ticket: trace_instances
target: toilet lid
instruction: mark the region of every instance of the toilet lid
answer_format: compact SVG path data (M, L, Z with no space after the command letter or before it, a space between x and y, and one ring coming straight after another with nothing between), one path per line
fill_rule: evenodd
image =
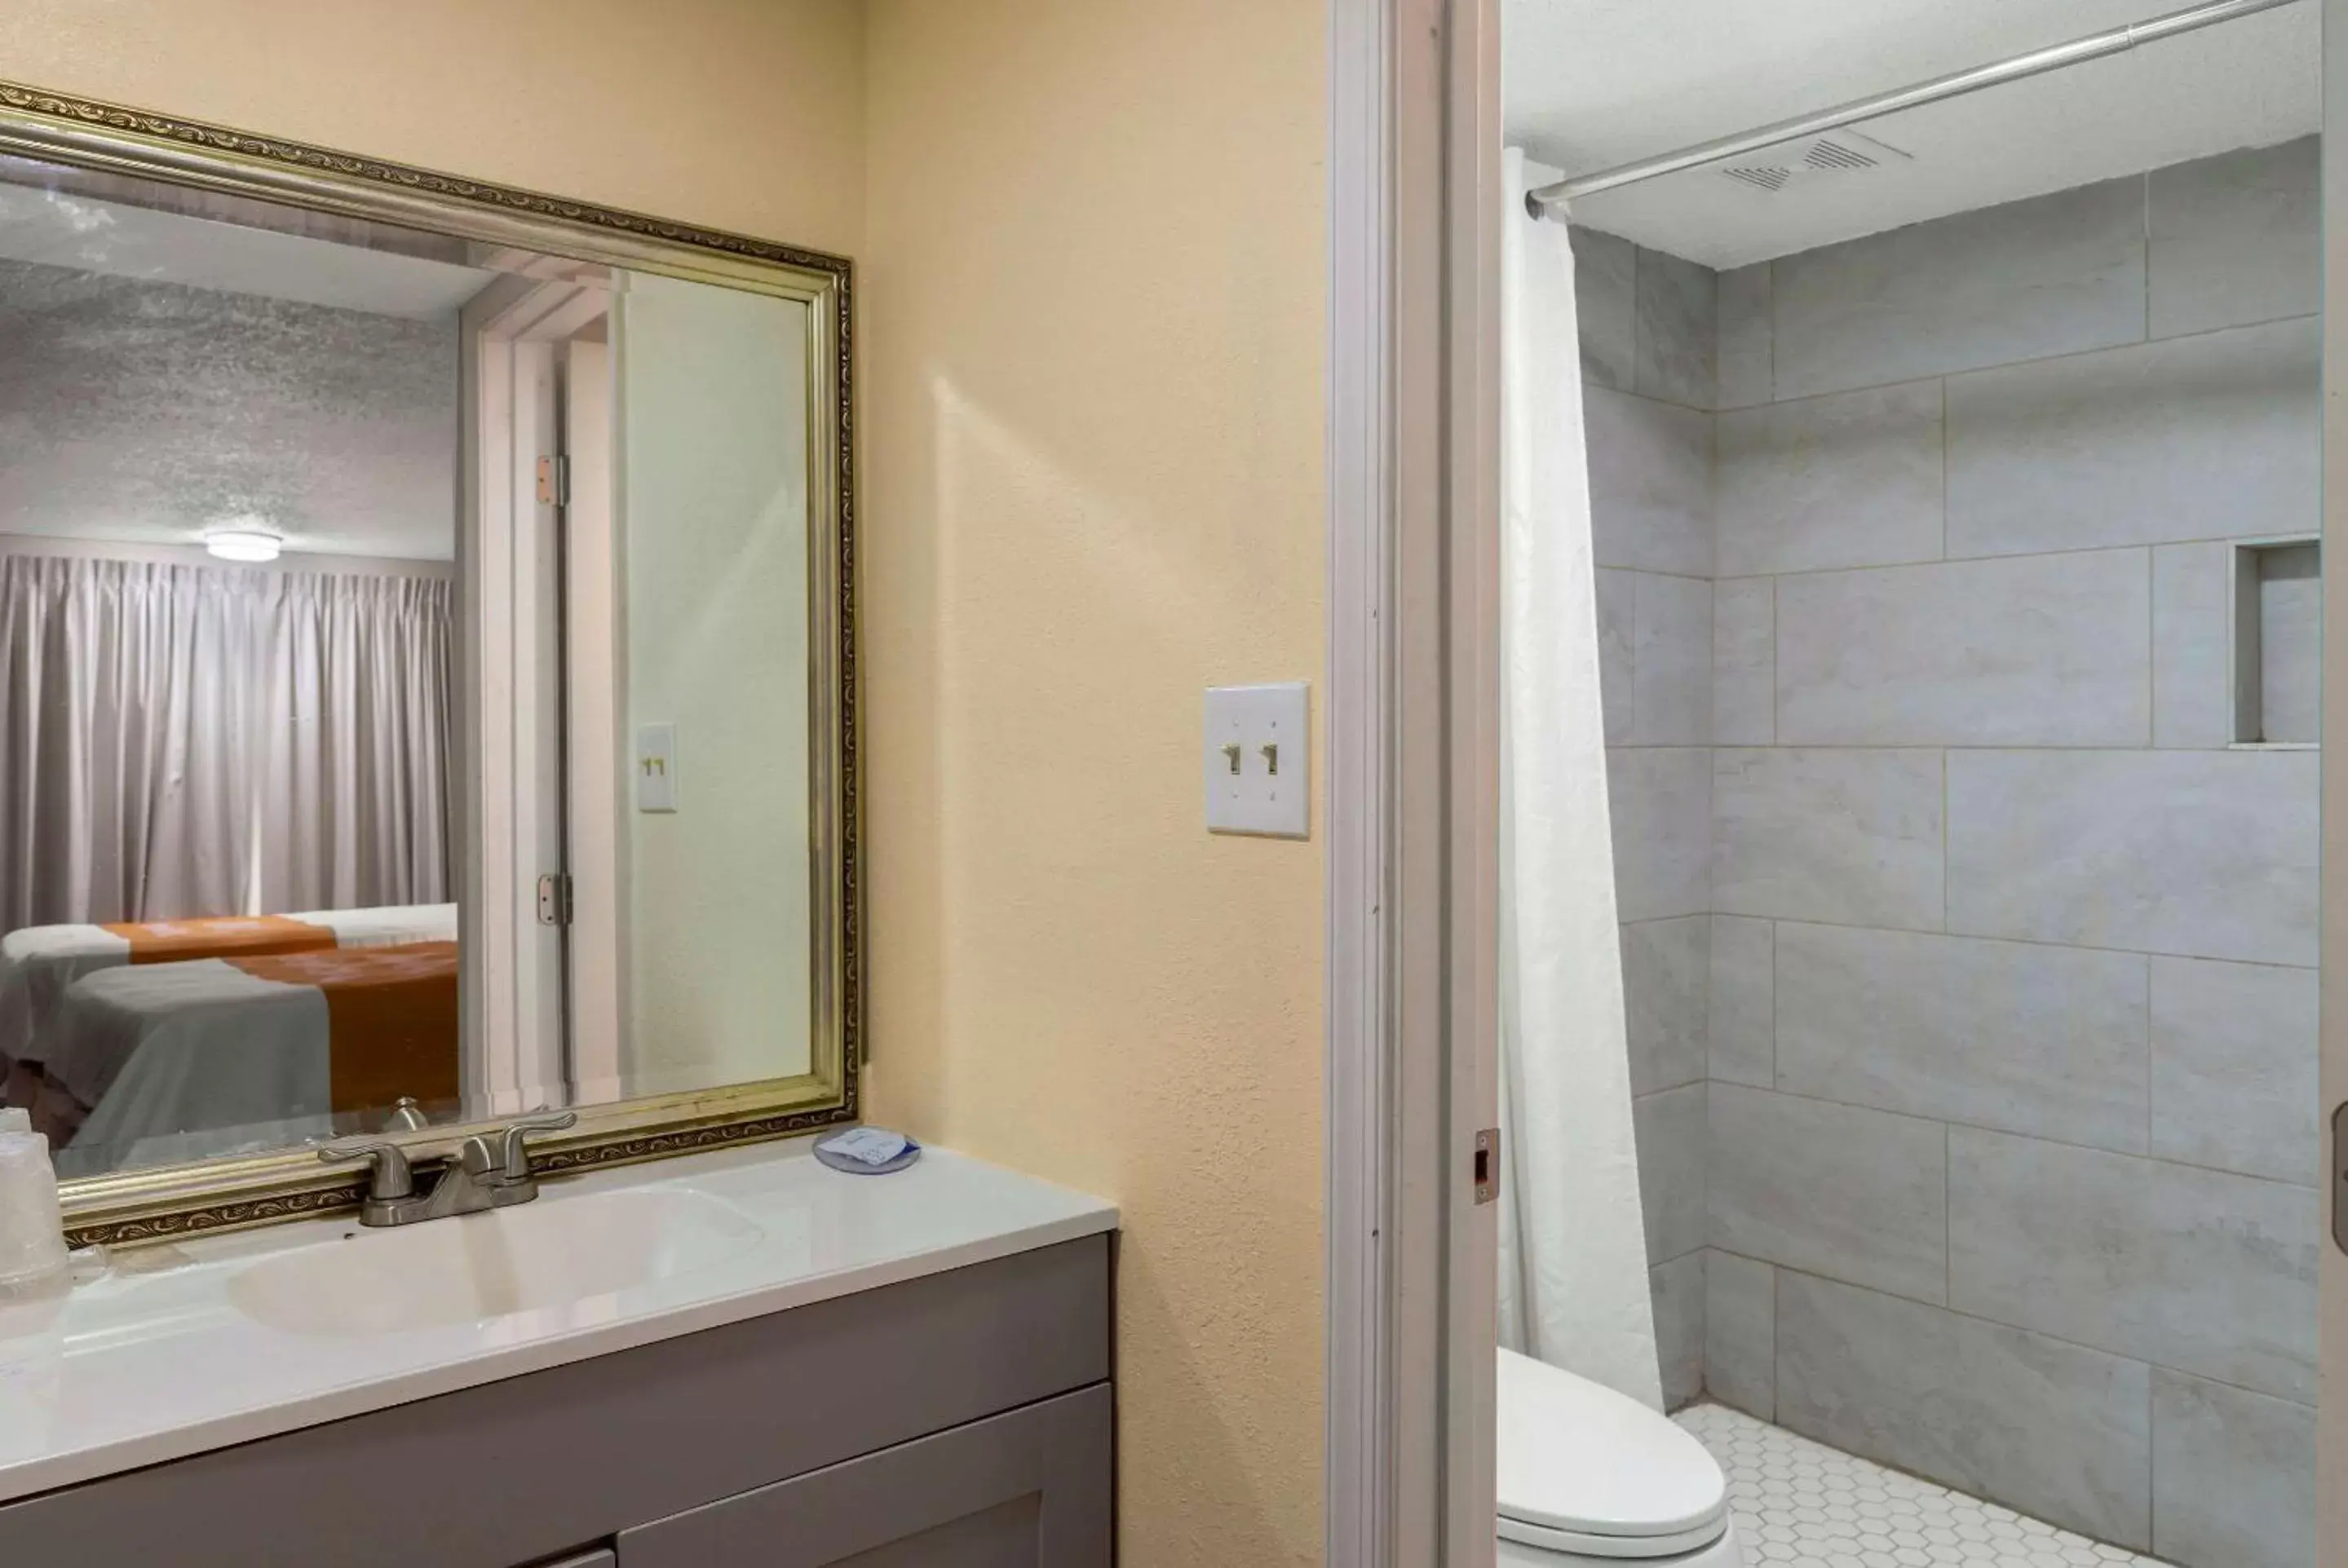
M1498 1533L1539 1545L1561 1546L1565 1536L1610 1556L1643 1556L1693 1550L1725 1530L1727 1501L1724 1473L1702 1443L1662 1414L1622 1393L1502 1348L1498 1353L1497 1467Z

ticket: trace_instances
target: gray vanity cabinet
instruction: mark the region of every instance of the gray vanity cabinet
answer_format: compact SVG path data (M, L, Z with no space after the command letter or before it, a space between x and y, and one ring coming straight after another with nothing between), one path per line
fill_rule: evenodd
M1097 1235L726 1325L0 1504L0 1568L160 1564L181 1568L1109 1568L1111 1551L1110 1241Z
M1095 1387L820 1471L620 1533L617 1568L831 1568L852 1561L858 1568L1069 1568L1109 1563L1111 1554L1110 1460L1112 1407L1107 1386Z

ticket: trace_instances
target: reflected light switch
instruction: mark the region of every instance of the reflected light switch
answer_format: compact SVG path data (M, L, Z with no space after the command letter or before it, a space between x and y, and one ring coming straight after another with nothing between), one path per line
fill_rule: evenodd
M676 811L676 765L675 723L664 722L638 725L633 771L636 808L642 813L673 813Z
M1209 689L1206 694L1203 763L1207 826L1215 832L1301 838L1309 837L1309 772L1308 685L1303 682Z

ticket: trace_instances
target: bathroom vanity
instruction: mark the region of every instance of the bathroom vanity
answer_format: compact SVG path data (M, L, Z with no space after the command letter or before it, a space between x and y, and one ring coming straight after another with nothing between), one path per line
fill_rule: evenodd
M0 849L0 877L30 889L0 933L0 1102L48 1143L59 1206L10 1222L50 1287L57 1236L113 1254L66 1296L0 1307L0 1565L189 1568L706 1568L726 1563L1091 1567L1111 1558L1110 1205L941 1151L894 1175L844 1175L786 1138L860 1122L866 1017L850 261L848 257L0 82L0 292L10 405L43 410L9 474L41 497L39 538L0 538L9 615L79 630L65 654L0 647L0 678L56 677L29 700L85 768L0 779L39 809L30 839L111 867L129 854L92 824L148 821L151 757L170 755L173 827L142 839L134 876L37 877ZM166 476L123 505L120 477ZM37 453L105 455L29 470Z
M529 1204L395 1231L324 1221L124 1255L110 1274L43 1309L14 1307L0 1327L0 1563L239 1568L277 1563L365 1568L721 1568L726 1564L1107 1564L1111 1550L1110 1249L1117 1211L1092 1199L941 1151L897 1176L844 1176L789 1143L575 1178Z

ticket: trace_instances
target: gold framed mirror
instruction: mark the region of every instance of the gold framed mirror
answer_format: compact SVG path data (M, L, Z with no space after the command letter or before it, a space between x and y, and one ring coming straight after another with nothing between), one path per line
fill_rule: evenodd
M311 1145L356 1136L393 1138L421 1161L537 1104L567 1103L578 1122L532 1145L548 1173L800 1132L856 1118L862 1039L851 277L846 258L0 82L0 665L10 658L8 593L23 593L49 665L81 635L113 704L84 723L85 681L0 710L0 768L56 731L105 764L0 784L1 840L67 849L0 851L0 1084L55 1129L71 1241L124 1245L355 1207L360 1177ZM211 665L202 636L126 675L147 626L200 626L238 615ZM148 621L75 622L85 602Z

